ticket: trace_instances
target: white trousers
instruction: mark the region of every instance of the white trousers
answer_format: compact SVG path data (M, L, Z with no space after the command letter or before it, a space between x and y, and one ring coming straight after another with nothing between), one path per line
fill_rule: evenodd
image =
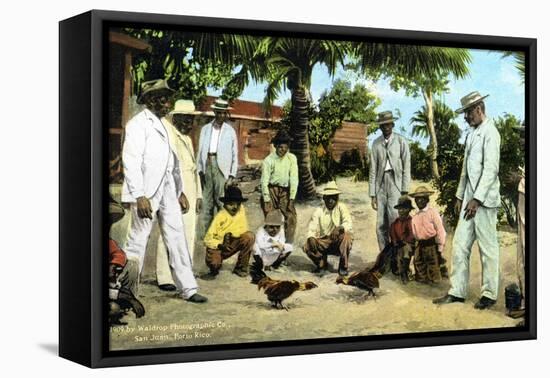
M499 246L496 227L498 208L479 207L474 218L469 220L463 218L464 210L469 200L473 199L473 191L469 183L466 188L459 220L453 240L452 265L452 272L450 277L451 287L449 294L461 298L466 298L468 290L469 280L470 259L473 243L477 240L479 248L482 267L482 278L481 295L491 299L496 300L498 296L499 276Z
M192 271L192 260L188 249L183 227L181 210L178 200L174 180L172 174L166 174L159 189L150 200L153 211L153 220L146 218L140 218L137 213L137 203L132 203L131 208L131 222L130 231L124 251L128 254L139 258L141 272L143 267L145 252L154 221L158 217L161 235L168 250L169 261L176 287L181 290L183 299L187 299L197 292L198 286Z

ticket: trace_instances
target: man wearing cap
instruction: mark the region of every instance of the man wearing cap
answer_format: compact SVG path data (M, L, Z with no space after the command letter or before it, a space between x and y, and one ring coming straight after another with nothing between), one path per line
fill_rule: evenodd
M207 230L211 222L213 217L223 206L219 199L223 196L225 187L236 184L235 178L237 174L238 164L238 146L236 133L232 126L227 123L230 108L227 101L218 98L211 107L213 109L215 117L213 121L203 126L200 133L199 145L197 159L198 170L203 184L203 230Z
M280 130L272 140L275 150L262 161L261 182L261 206L265 216L272 210L279 209L283 214L285 221L285 234L288 242L292 243L295 232L297 219L294 203L299 182L298 173L297 159L295 155L289 152L289 143L293 140L286 131Z
M473 243L477 240L481 256L482 270L482 276L481 297L474 307L481 310L489 308L495 304L498 296L499 272L499 246L496 229L498 208L500 204L499 182L500 136L492 120L486 116L484 100L488 95L482 96L477 92L472 92L461 99L462 107L455 112L465 114L464 119L472 127L466 138L464 159L459 183L456 195L457 199L455 209L460 216L453 240L453 258L451 280L451 288L446 296L434 300L434 304L446 304L456 302L463 302L468 293L470 256Z
M290 254L293 250L292 244L288 243L285 237L285 231L281 227L283 223L283 216L280 210L272 210L267 215L264 222L264 226L258 229L255 236L254 253L255 260L259 261L263 267L270 267L277 269L280 265Z
M352 221L350 213L346 205L338 201L341 192L338 188L335 181L327 183L322 193L323 196L324 206L317 209L313 214L308 226L307 240L303 249L307 256L312 260L316 267L315 273L325 273L328 269L327 255L335 255L340 257L338 271L340 276L344 276L348 274L348 262L353 240L352 233Z
M399 134L393 132L394 123L398 118L394 117L391 111L385 111L378 114L377 123L383 134L373 142L370 155L369 190L372 208L377 211L377 238L379 246L379 250L383 250L389 242L389 227L397 217L397 212L394 208L400 196L408 193L410 180L410 155L408 141Z
M192 129L194 116L202 113L196 110L192 100L184 100L182 99L175 102L174 110L170 112L168 116L161 118L162 122L168 132L171 145L177 156L179 161L181 177L183 181L183 186L189 204L189 208L187 212L183 214L183 222L187 244L192 260L194 260L194 251L196 230L197 216L200 212L202 204L202 191L198 172L193 144L189 134ZM156 265L157 285L163 290L171 291L176 289L172 276L169 264L168 254L163 240L159 236L157 244L157 254Z
M219 199L224 205L213 220L205 236L204 241L206 248L206 252L205 261L210 271L200 278L207 280L212 280L218 275L223 261L238 253L238 260L232 272L240 277L244 277L248 275L249 267L249 261L253 248L255 240L254 234L249 231L248 222L245 209L241 204L248 199L243 197L240 189L236 186L228 186L225 190L224 196Z
M143 83L142 92L138 98L138 103L144 104L146 108L131 119L125 127L125 139L122 155L124 174L124 182L122 192L122 201L131 204L131 226L125 249L127 255L137 257L142 271L146 248L153 224L153 219L158 217L162 236L169 254L169 259L177 289L181 291L182 298L190 302L199 303L205 302L206 298L198 293L198 287L192 271L192 261L185 236L181 213L187 211L189 207L187 199L183 192L179 163L176 153L169 141L169 135L161 120L172 108L172 96L174 92L164 80L154 80Z

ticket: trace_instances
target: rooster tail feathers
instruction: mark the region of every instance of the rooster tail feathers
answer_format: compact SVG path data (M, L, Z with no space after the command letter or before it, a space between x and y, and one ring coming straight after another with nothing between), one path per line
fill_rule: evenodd
M259 283L261 279L267 277L266 274L263 270L263 264L261 258L255 258L250 268L250 272L251 278L252 278L251 283Z

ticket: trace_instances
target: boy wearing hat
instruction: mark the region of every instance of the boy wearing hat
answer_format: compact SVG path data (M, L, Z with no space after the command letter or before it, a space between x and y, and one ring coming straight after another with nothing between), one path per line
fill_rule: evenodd
M443 276L447 276L447 269L445 265L445 260L442 255L445 246L446 232L440 214L435 208L428 206L429 200L429 196L434 193L424 186L420 186L409 196L413 197L418 208L418 212L412 217L412 230L417 243L414 256L415 278L417 281L427 283L429 282L434 283L440 282Z
M180 164L180 171L182 183L189 206L187 212L182 215L186 242L192 259L193 260L195 241L197 218L202 206L202 190L199 177L193 144L189 134L193 127L193 119L202 112L196 111L192 100L177 100L173 109L167 116L162 118L161 120L169 135L170 143L176 154ZM176 290L169 264L168 254L162 237L158 237L156 267L157 283L160 289L170 291Z
M232 272L240 277L244 277L248 275L250 256L253 250L255 238L253 233L249 231L248 223L245 209L242 205L248 198L243 198L241 190L236 186L227 186L224 196L218 199L223 203L223 207L214 218L205 236L204 241L206 248L205 263L211 271L200 278L207 280L212 280L217 276L224 260L238 253L238 260Z
M344 276L348 275L348 261L353 239L352 234L352 221L350 213L346 205L338 201L341 192L338 188L335 181L327 183L322 193L323 197L324 206L316 210L313 214L308 226L308 237L303 250L316 266L315 273L322 273L328 271L328 266L327 255L335 255L340 257L338 271L339 275Z
M216 99L215 103L210 106L214 113L214 120L202 127L200 134L197 158L197 166L203 187L203 230L207 230L215 214L222 209L223 205L218 199L224 194L225 186L235 185L238 166L238 146L236 133L232 126L226 122L229 117L229 110L232 110L227 101L220 99Z
M289 243L293 242L296 226L296 210L294 206L294 202L296 195L299 181L298 176L298 172L297 159L295 155L289 152L289 143L293 140L286 131L280 130L272 140L275 150L262 161L261 188L262 194L260 202L265 217L272 210L279 209L282 213L284 217L285 233Z
M394 249L397 268L397 272L403 283L406 284L409 280L410 269L409 271L410 260L414 252L415 242L412 227L412 218L409 214L413 208L411 199L407 196L401 196L398 201L398 204L393 208L397 209L399 217L390 225L390 241Z
M254 248L254 259L264 267L269 268L277 269L280 265L290 254L293 250L292 244L286 242L285 235L285 231L281 227L283 223L283 214L278 210L273 210L267 214L264 222L264 226L259 228L256 233Z

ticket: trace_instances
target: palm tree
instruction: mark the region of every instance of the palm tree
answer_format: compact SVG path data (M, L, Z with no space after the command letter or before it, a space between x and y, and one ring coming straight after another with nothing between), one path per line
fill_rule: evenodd
M515 60L516 64L515 66L519 73L523 83L525 82L525 52L509 51L503 53L503 57L507 57L512 56Z
M447 92L448 77L452 75L456 78L462 78L468 75L468 65L471 60L470 52L465 49L424 46L364 44L360 47L363 52L362 57L362 66L367 68L377 64L387 75L392 77L391 84L393 89L405 88L407 95L423 97L427 112L427 133L430 139L431 163L432 176L439 179L439 169L437 161L438 151L438 141L435 128L433 107L435 95Z
M447 128L454 124L454 121L458 115L447 105L443 101L436 99L433 104L434 123L436 129ZM426 105L423 105L420 110L416 111L410 121L411 126L412 124L412 135L426 138L429 136L428 125L428 109Z

